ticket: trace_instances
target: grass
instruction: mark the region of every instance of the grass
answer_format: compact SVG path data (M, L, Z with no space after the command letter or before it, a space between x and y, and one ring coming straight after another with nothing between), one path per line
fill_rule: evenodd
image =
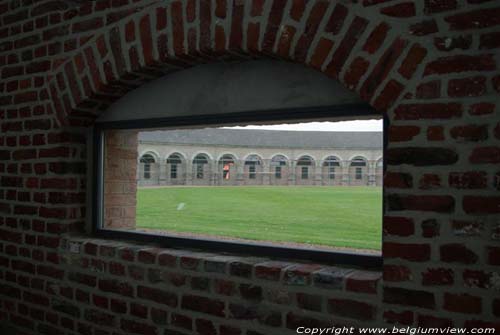
M240 238L256 240L302 243L362 249L381 249L381 229L382 189L377 187L273 187L240 187L182 187L142 188L138 189L137 227L150 229Z

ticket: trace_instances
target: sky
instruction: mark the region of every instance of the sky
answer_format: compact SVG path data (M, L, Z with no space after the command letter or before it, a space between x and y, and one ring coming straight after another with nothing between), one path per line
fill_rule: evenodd
M253 125L233 127L228 127L226 128L239 129L257 129L280 130L312 131L382 131L383 129L382 120L358 120L354 121L325 122L312 122L291 124L271 125Z

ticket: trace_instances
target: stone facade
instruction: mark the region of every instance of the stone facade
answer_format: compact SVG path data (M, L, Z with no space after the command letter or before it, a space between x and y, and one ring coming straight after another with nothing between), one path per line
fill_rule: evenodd
M286 136L282 136L282 140L266 145L256 146L248 145L175 143L166 136L162 141L147 139L140 140L138 148L139 156L137 174L138 186L179 185L327 185L359 186L363 185L382 186L382 147L376 148L377 143L363 143L365 148L352 148L332 145L328 148L313 148L313 143L291 147L286 142ZM265 136L266 132L261 131L250 134L251 130L246 130L240 135L246 137ZM276 135L291 133L280 131L271 131ZM230 135L226 143L235 143ZM349 137L356 136L356 133L345 133ZM205 143L214 140L208 135ZM303 132L297 131L295 135L299 138ZM227 133L222 128L218 133ZM380 135L376 139L382 139Z

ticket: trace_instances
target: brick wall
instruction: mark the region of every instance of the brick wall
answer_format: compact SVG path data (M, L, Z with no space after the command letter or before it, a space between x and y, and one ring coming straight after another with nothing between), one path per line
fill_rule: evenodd
M500 327L499 244L500 184L499 62L500 10L498 1L462 0L431 0L410 2L401 0L315 1L294 0L202 1L121 0L88 2L84 1L0 1L0 109L1 121L0 152L0 319L16 326L21 334L293 334L296 325L349 324L355 325L486 326ZM339 81L386 114L390 126L387 152L386 203L384 220L383 279L379 281L376 273L310 265L272 263L247 257L229 257L121 244L113 241L94 241L86 234L86 129L101 112L131 89L170 72L205 62L221 60L235 61L247 57L275 57L308 65Z
M138 132L129 130L108 130L106 134L104 153L104 183L103 188L104 226L108 228L117 229L135 229L137 180L138 142Z

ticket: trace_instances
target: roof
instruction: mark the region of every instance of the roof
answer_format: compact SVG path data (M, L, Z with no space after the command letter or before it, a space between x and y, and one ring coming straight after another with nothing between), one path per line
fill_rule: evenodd
M252 147L289 148L342 148L365 149L381 149L383 144L383 139L382 132L337 132L315 131L293 131L234 129L207 128L207 129L174 130L166 131L153 131L141 132L139 135L139 143L187 144L233 146Z

